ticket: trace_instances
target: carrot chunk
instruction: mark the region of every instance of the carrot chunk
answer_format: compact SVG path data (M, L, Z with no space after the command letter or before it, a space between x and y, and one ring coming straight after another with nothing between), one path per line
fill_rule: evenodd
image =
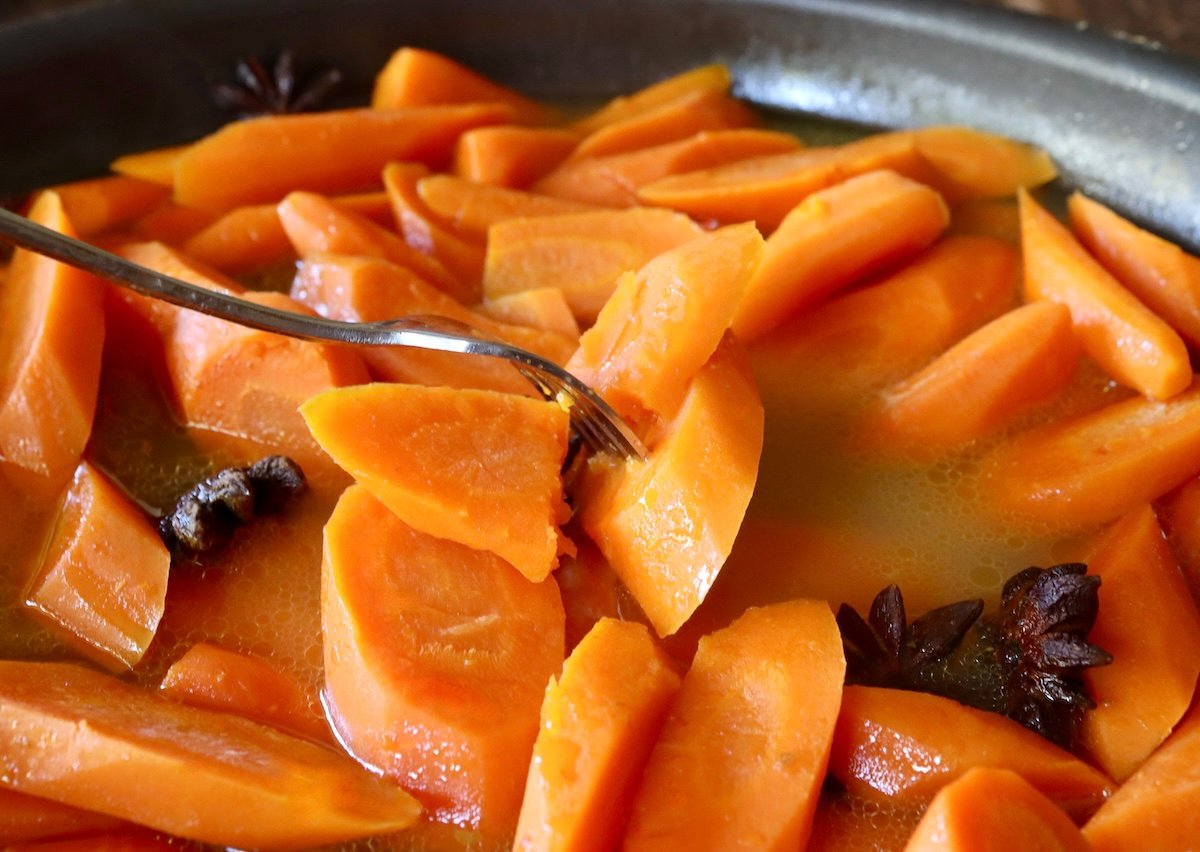
M171 193L161 185L134 177L117 175L57 185L52 190L58 194L65 214L77 234L82 237L88 237L124 226L157 208Z
M332 458L407 524L425 533L495 553L536 583L546 578L555 565L559 540L557 524L564 514L560 469L566 450L569 415L558 404L492 392L378 383L322 394L305 403L300 410L314 437Z
M5 720L0 736L6 784L13 789L125 819L189 839L242 848L311 846L401 829L415 820L419 806L397 786L376 778L337 752L237 717L179 705L111 677L68 664L0 661L0 710ZM58 742L55 749L44 748L46 742Z
M541 726L535 744L513 849L519 850L605 850L617 847L638 780L681 681L643 625L606 618L597 623L565 661L561 677L551 682L542 705Z
M547 197L536 193L480 184L449 175L435 174L419 182L418 191L422 199L435 214L468 237L487 239L491 226L510 219L529 218L586 212L596 209L595 205Z
M912 132L918 153L936 172L930 183L951 203L969 199L992 198L1009 198L1022 189L1031 189L1057 178L1057 170L1048 154L1040 149L1005 137L959 126L924 127Z
M721 64L711 64L689 70L660 81L628 95L615 98L597 110L571 124L572 128L582 133L593 133L601 128L651 111L691 93L710 91L724 93L729 91L731 84L731 76L727 67Z
M1194 602L1200 607L1200 478L1193 478L1172 491L1156 503L1155 507L1158 517L1167 536L1168 544L1180 567Z
M123 822L115 817L84 810L50 800L24 794L0 787L0 842L6 850L17 844L100 831L121 826Z
M184 253L231 276L295 257L293 248L274 204L236 207L188 238L183 244Z
M216 212L177 205L172 201L168 201L130 224L130 232L135 238L146 241L156 241L179 246L190 237L217 221L221 214Z
M625 849L801 849L807 840L825 773L845 668L840 635L826 602L798 600L749 610L730 626L703 638L648 764L634 803Z
M873 271L911 255L933 243L949 223L949 212L939 195L928 188L887 170L865 174L816 193L794 209L767 240L763 261L749 285L732 326L742 340L751 341L788 319L792 314Z
M1164 400L1184 391L1192 381L1192 372L1186 347L1175 331L1128 292L1092 258L1061 223L1022 190L1020 207L1026 298L1057 301L1069 307L1083 348L1111 377L1153 399Z
M1113 654L1111 665L1085 670L1083 678L1098 706L1085 714L1080 732L1082 745L1098 766L1118 782L1124 781L1164 741L1190 706L1200 671L1200 617L1151 507L1143 506L1131 512L1105 533L1089 560L1089 572L1101 577L1099 616L1087 640Z
M522 800L523 779L517 767L528 766L538 728L538 713L549 678L558 671L563 659L563 610L554 580L533 584L493 554L432 537L408 527L359 485L345 491L326 526L322 602L327 696L331 720L350 752L410 787L436 819L479 829L486 837L511 839Z
M176 162L189 146L185 144L150 150L121 156L110 164L110 169L118 174L136 178L169 187L173 187Z
M569 156L579 142L579 134L566 129L511 126L496 126L472 129L463 134L458 141L453 168L454 174L472 182L516 189L524 188L551 171Z
M486 300L477 307L485 315L502 322L546 330L577 340L581 334L579 325L561 288L555 287L543 287L518 292Z

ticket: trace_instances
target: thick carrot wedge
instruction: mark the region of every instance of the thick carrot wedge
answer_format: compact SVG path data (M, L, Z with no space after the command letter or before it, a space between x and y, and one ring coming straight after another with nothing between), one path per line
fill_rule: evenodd
M59 195L66 216L79 236L88 237L124 226L157 208L171 193L160 184L133 177L118 175L58 185L52 189Z
M113 671L130 669L144 656L164 611L170 556L147 516L86 461L78 467L65 498L41 566L28 585L25 596L27 604L82 654Z
M234 275L294 257L294 250L274 204L241 207L234 209L187 239L182 246L187 255L227 274Z
M961 341L924 369L883 392L880 410L869 419L870 441L873 445L889 445L922 454L934 454L993 435L1037 406L1050 401L1065 388L1074 373L1080 353L1068 309L1056 303L1040 302L1023 306L995 320Z
M673 175L717 166L745 159L795 151L803 144L792 134L758 129L703 131L689 138L623 154L569 160L547 174L534 185L534 191L559 198L613 207L626 207L639 205L638 191L640 187Z
M560 287L575 314L583 323L592 323L613 292L618 277L624 272L639 269L656 256L698 237L704 231L685 216L670 211L647 208L635 208L627 210L608 210L546 217L517 219L497 223L490 228L483 280L483 294L489 299L524 290L550 286Z
M509 108L494 104L384 110L362 109L265 117L232 123L189 147L175 163L174 199L181 205L223 210L250 204L276 202L297 189L326 193L353 192L378 185L380 172L392 160L414 160L435 167L450 161L458 135L474 127L505 122L512 115Z
M568 337L579 338L580 328L561 289L556 287L544 287L514 293L488 300L478 306L480 311L496 320L510 324L528 326L554 332Z
M518 122L532 124L545 123L554 116L551 109L491 80L440 54L412 47L403 47L394 52L376 78L370 105L376 109L387 109L458 104L501 103L509 107Z
M871 272L913 254L931 244L947 226L950 214L939 196L928 188L887 170L869 173L816 193L790 213L768 240L763 261L748 287L732 326L743 340L753 340L788 319L792 314Z
M845 668L840 636L827 603L797 600L749 610L730 626L701 639L695 658L650 759L634 804L625 849L734 849L794 850L804 848L825 773Z
M1200 670L1200 617L1152 509L1144 505L1123 518L1104 535L1089 561L1089 572L1101 577L1100 612L1087 640L1111 653L1111 665L1085 670L1084 678L1097 705L1084 716L1080 741L1095 763L1116 781L1123 782L1164 741L1191 704Z
M1172 491L1155 504L1156 512L1167 537L1168 544L1179 565L1194 601L1200 608L1200 478L1193 478Z
M1200 808L1195 807L1200 793L1200 713L1193 711L1170 738L1113 795L1084 825L1083 832L1095 852L1122 852L1135 849L1147 852L1168 852L1190 848L1200 836Z
M494 555L420 533L405 524L359 485L344 492L325 530L322 604L327 694L331 719L342 741L353 754L410 787L437 820L476 828L492 839L510 840L521 805L523 781L518 767L527 767L538 730L538 713L549 678L558 672L563 658L563 608L553 579L535 585Z
M596 209L595 205L552 198L533 193L480 184L448 175L432 175L418 183L418 191L422 199L435 214L468 237L486 239L492 225L512 219L548 216L592 211Z
M902 799L915 802L928 801L940 790L976 766L1012 770L1073 816L1088 814L1111 793L1110 780L1088 764L1001 715L978 710L932 694L872 687L846 686L828 769L853 795Z
M263 658L230 650L208 643L201 642L194 645L168 669L160 684L161 694L188 705L233 713L319 741L334 745L329 727L315 717L309 708L308 697L296 681Z
M562 675L547 689L541 712L541 725L534 749L513 849L518 850L607 850L617 847L636 786L681 680L643 625L606 618L599 621L564 662Z
M496 553L536 583L546 578L556 563L559 540L557 524L565 516L560 470L566 451L569 417L558 404L499 393L379 383L322 394L306 402L300 410L315 439L337 463L410 526L428 534Z
M890 170L917 180L925 180L930 170L928 163L919 155L913 135L907 131L873 136L846 145L752 158L663 179L643 186L637 194L644 203L680 210L698 218L709 218L724 222L753 220L768 231L780 224L793 208L811 194L872 171Z
M56 481L65 480L78 463L91 430L99 379L100 357L104 337L102 284L87 274L33 253L19 250L14 253L4 291L0 327L0 460ZM47 191L38 197L28 215L33 221L68 235L75 234L58 195Z
M551 171L568 157L579 142L580 135L567 129L510 126L481 127L468 131L459 138L453 168L456 175L472 182L517 189L524 188Z
M224 846L286 848L334 842L402 828L414 821L420 808L401 788L371 775L342 754L237 717L183 706L112 678L74 665L0 661L0 711L6 721L0 734L6 785L18 791L105 813L184 837ZM46 742L58 742L56 749L43 748Z
M1153 399L1165 400L1183 391L1193 380L1187 349L1177 333L1126 290L1092 258L1061 223L1022 190L1020 207L1026 298L1057 301L1069 307L1083 348L1111 377Z
M731 84L731 76L727 67L720 64L712 64L695 68L653 84L626 96L617 97L599 109L572 124L572 128L582 133L592 133L601 128L651 111L691 93L709 91L724 93L729 91Z
M930 182L952 203L968 199L991 198L1009 198L1021 189L1031 189L1057 178L1057 170L1048 154L1042 150L1005 137L958 126L924 128L913 131L917 151L937 173Z
M905 852L1008 852L1012 850L1038 850L1042 852L1090 852L1091 848L1071 819L1052 802L1012 771L1002 769L974 768L946 786L936 795L905 848Z
M748 362L735 341L727 337L706 365L692 379L681 408L651 448L649 460L616 462L603 456L592 458L580 506L582 523L662 637L676 632L705 598L731 550L756 481L762 445L763 410Z
M1039 520L1057 527L1078 528L1114 520L1142 504L1153 501L1200 472L1200 384L1165 403L1138 397L1113 404L1085 416L1053 424L1018 437L1009 445L999 447L986 463L985 477L989 494L1000 511Z
M1067 201L1071 228L1081 243L1104 265L1106 269L1147 306L1169 323L1190 343L1200 346L1200 258L1187 254L1178 246L1138 227L1106 207L1076 191Z
M110 163L110 168L113 172L170 187L174 185L175 165L179 158L187 149L188 145L166 147L122 156Z
M146 241L156 241L174 245L181 245L187 239L215 222L220 217L220 213L177 205L169 201L132 223L130 231L136 238Z
M123 821L111 816L77 808L47 799L31 796L0 787L0 842L7 851L14 844L31 842L51 838L90 833L123 826Z

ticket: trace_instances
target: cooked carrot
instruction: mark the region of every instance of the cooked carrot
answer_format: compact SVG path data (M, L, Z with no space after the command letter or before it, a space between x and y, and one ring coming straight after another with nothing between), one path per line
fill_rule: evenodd
M1173 490L1155 504L1157 515L1167 536L1168 544L1179 565L1194 601L1200 608L1200 478L1192 478Z
M748 360L729 336L691 381L682 406L652 447L648 461L617 461L601 456L592 458L580 507L582 523L661 636L674 634L704 600L731 550L756 481L762 445L763 411Z
M239 207L220 217L214 222L188 238L182 249L190 256L227 274L234 275L294 257L294 250L274 204Z
M543 329L577 339L580 334L580 328L560 287L542 287L510 294L485 301L479 305L479 310L488 316L505 323Z
M484 246L463 238L442 225L418 194L417 182L429 174L428 168L416 163L391 163L383 170L383 181L399 231L409 246L436 259L456 277L463 285L456 295L463 303L473 304L479 301L481 296L480 284L484 267Z
M321 394L304 403L300 410L315 439L337 463L410 526L428 534L496 553L536 583L546 578L556 563L559 539L558 524L565 516L560 470L566 450L569 415L556 403L492 392L378 383Z
M883 392L879 409L869 418L867 440L873 444L933 455L993 435L1035 407L1049 402L1065 388L1075 372L1079 351L1068 308L1053 302L1037 302L1015 309L971 334L919 372Z
M674 849L696 850L745 848L791 850L804 848L824 777L845 668L840 636L828 606L824 601L797 600L749 610L728 627L701 639L697 653L648 763L634 805L624 849Z
M803 144L792 134L758 129L739 129L696 133L690 138L616 155L569 160L543 176L534 186L534 191L559 198L612 207L626 207L639 205L638 190L643 186L673 175L722 165L746 159L795 151Z
M99 281L73 268L20 249L14 253L4 291L0 327L0 460L58 482L63 482L78 463L90 433L97 394L104 331L102 307L104 291ZM41 193L28 214L33 221L68 235L75 235L58 196L52 192Z
M238 295L244 290L237 282L218 271L173 248L158 242L125 244L118 253L127 259L160 273L177 278L192 284L226 294ZM109 298L119 300L152 325L164 342L172 332L182 309L167 302L138 294L124 288L114 288Z
M130 230L135 237L145 241L158 241L173 245L180 245L190 237L212 224L220 217L220 213L181 206L169 201L132 223Z
M65 805L54 801L24 794L0 787L0 842L7 851L14 844L25 843L57 837L90 833L118 827L125 823L114 817Z
M117 175L57 185L52 190L58 194L66 216L79 236L88 237L125 226L157 208L169 197L170 192L161 185L134 177Z
M1058 175L1052 160L1045 151L1009 138L959 126L924 127L913 132L918 154L932 166L936 174L931 182L950 203L968 199L989 198L1009 198L1021 189L1031 189L1051 181Z
M394 227L394 221L390 201L385 191L373 191L334 196L330 200L342 209L357 214L386 228Z
M904 852L1010 852L1014 850L1038 850L1042 852L1090 852L1091 848L1071 819L1052 802L1017 774L1005 769L973 768L938 792L906 846Z
M441 54L412 47L402 47L392 54L376 78L371 101L374 109L387 109L460 104L499 103L509 106L517 122L533 124L546 123L554 117L551 109L489 79Z
M985 464L986 491L1000 511L1037 519L1060 528L1078 528L1114 520L1143 503L1152 502L1200 472L1200 385L1164 403L1138 397L1119 402L1078 418L1061 421L1020 436L1009 445L1000 446Z
M1012 770L1070 814L1080 816L1088 814L1112 792L1109 779L1083 761L1001 715L978 710L932 694L874 687L846 686L829 763L829 772L843 784L851 795L923 802L976 766Z
M359 485L344 492L326 526L322 588L326 692L331 718L341 740L354 755L401 781L419 797L436 820L479 829L487 838L510 840L518 817L523 790L520 768L528 765L538 728L538 713L549 678L559 671L563 657L563 609L552 578L535 585L493 554L432 537L408 527Z
M579 141L580 135L567 129L511 126L497 126L472 129L462 134L458 141L453 168L454 174L472 182L517 189L522 189L551 171L569 156Z
M549 685L542 705L540 730L534 747L513 849L518 850L607 850L617 847L636 786L681 680L643 625L606 618L599 621L564 662L562 675Z
M125 155L118 158L109 165L113 172L170 187L174 185L175 173L175 166L180 156L188 149L189 145L177 145Z
M974 236L986 236L1001 240L1015 246L1020 244L1020 223L1017 203L1012 199L980 199L961 202L951 207L951 220L947 234Z
M724 93L729 91L731 84L731 76L727 67L720 64L711 64L686 71L653 84L626 96L617 97L600 108L572 124L571 128L582 133L592 133L603 127L646 113L691 93L709 91Z
M799 204L811 194L872 171L887 170L918 180L926 179L930 167L917 151L915 140L910 132L898 132L877 135L836 147L818 148L752 158L665 178L642 187L637 196L645 203L680 210L694 217L729 222L753 220L766 230L774 229Z
M1113 378L1155 400L1167 399L1183 391L1192 381L1192 372L1186 347L1175 331L1128 292L1091 257L1065 227L1022 190L1020 207L1026 298L1057 301L1068 306L1085 352Z
M1187 254L1179 246L1140 228L1099 203L1075 191L1068 200L1070 225L1076 237L1114 276L1139 299L1173 327L1190 343L1200 346L1200 258Z
M0 710L5 720L0 739L8 786L18 791L115 816L179 836L223 846L282 847L330 843L402 828L415 820L419 807L398 786L373 776L342 754L234 716L182 706L115 679L72 664L0 661Z
M232 713L331 745L335 745L329 727L310 710L308 697L297 682L262 657L230 650L210 643L198 642L168 668L159 686L164 696L188 705Z
M505 122L511 114L509 108L493 104L385 110L361 109L264 117L234 122L189 147L176 161L174 199L181 205L222 210L249 204L276 202L291 192L301 190L326 193L353 192L379 185L379 176L385 163L395 160L414 160L436 167L448 162L459 134L474 127Z
M1146 504L1127 515L1105 533L1088 562L1089 572L1101 578L1099 615L1087 640L1111 653L1111 665L1087 669L1083 677L1097 706L1085 714L1080 731L1081 744L1096 764L1118 782L1123 782L1165 739L1190 706L1200 671L1200 617L1152 509Z
M552 198L537 194L476 183L460 178L440 174L431 176L419 182L418 191L422 199L435 214L468 237L486 239L492 225L512 219L527 218L585 212L597 209L595 205Z
M1134 849L1150 852L1167 852L1190 848L1200 836L1200 810L1196 806L1200 791L1200 712L1193 711L1170 737L1112 796L1083 827L1083 833L1095 852L1122 852Z
M871 172L816 193L792 211L768 239L762 262L750 283L732 325L742 340L752 340L787 320L793 314L867 274L913 254L931 244L947 226L950 214L939 196L929 188L889 171Z
M614 291L616 280L623 272L637 270L659 254L682 245L705 232L687 217L670 211L647 208L634 208L626 210L608 210L502 221L490 227L482 288L486 299L551 285L560 288L580 322L591 323Z

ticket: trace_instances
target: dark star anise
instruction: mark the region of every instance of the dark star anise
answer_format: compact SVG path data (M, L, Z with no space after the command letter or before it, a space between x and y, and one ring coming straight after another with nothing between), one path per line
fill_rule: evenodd
M983 611L983 601L979 599L958 602L929 611L909 625L899 587L894 584L885 588L875 597L866 620L847 604L841 606L836 617L842 635L846 658L848 683L921 690L921 673L927 667L943 659L958 647L966 633Z
M242 118L265 115L276 115L308 111L318 107L342 80L342 73L336 69L327 69L309 77L301 83L296 73L294 57L290 50L280 53L270 72L258 57L251 57L241 60L235 68L237 82L221 84L213 88L213 99L220 108L236 111Z

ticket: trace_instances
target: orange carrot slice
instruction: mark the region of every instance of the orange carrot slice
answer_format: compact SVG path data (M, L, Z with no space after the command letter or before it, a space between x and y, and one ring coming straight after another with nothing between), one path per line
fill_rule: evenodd
M514 293L488 300L479 305L479 310L488 316L505 323L542 329L578 339L581 330L561 288L555 287L542 287Z
M381 110L363 109L265 117L235 122L193 144L177 159L175 170L174 198L181 205L223 210L245 205L280 201L290 192L301 190L326 193L353 192L378 185L382 167L392 160L415 160L436 168L450 160L458 135L474 127L505 122L511 114L508 107L494 104Z
M99 379L100 358L104 335L102 285L91 276L31 252L15 251L4 290L0 329L0 457L2 461L57 481L65 480L78 463L91 430ZM35 222L73 237L74 231L57 194L45 191L38 197L28 215Z
M597 209L594 205L552 198L533 193L480 184L448 175L432 175L418 183L418 191L422 199L435 214L468 237L487 239L491 225L512 219L528 218L585 212Z
M1090 813L1112 791L1108 779L1083 761L1003 716L975 709L932 694L873 687L846 686L829 763L829 772L845 785L850 794L865 797L899 798L916 802L925 801L973 767L987 767L1012 770L1073 816Z
M117 254L150 269L195 285L227 294L237 295L243 292L241 285L217 270L210 267L179 251L157 242L125 244ZM133 312L147 321L157 332L163 343L171 335L182 309L169 303L138 294L123 288L115 288L110 291L112 298L128 306Z
M182 249L193 258L227 274L234 275L294 257L293 247L281 222L275 205L267 204L236 208L188 238Z
M982 198L1009 198L1021 189L1031 189L1051 181L1058 176L1052 160L1045 151L1005 137L959 126L923 127L912 132L918 153L937 172L931 183L951 202Z
M1182 392L1191 383L1192 372L1186 348L1178 334L1134 297L1090 257L1068 230L1026 193L1021 192L1020 207L1025 276L1025 292L1028 299L1047 299L1068 305L1083 348L1112 378L1154 399L1163 400Z
M52 190L58 194L66 216L79 236L88 237L124 226L157 208L171 194L162 185L133 177L118 175L57 185Z
M1099 616L1087 640L1113 655L1111 665L1086 670L1083 677L1097 706L1085 715L1080 731L1082 745L1098 766L1118 782L1124 781L1163 742L1190 706L1200 671L1200 617L1151 507L1142 505L1107 531L1089 560L1089 572L1101 577Z
M571 128L582 133L593 133L601 128L645 113L692 93L710 91L725 93L729 91L731 84L731 76L727 67L720 64L712 64L691 69L658 82L628 95L615 98L596 111L573 123Z
M563 610L554 581L533 584L493 554L432 537L408 527L359 485L344 492L325 529L322 606L327 697L331 719L346 747L363 761L404 782L423 802L435 819L479 829L486 837L511 839L522 799L523 777L514 768L528 765L538 728L538 715L547 681L559 670L563 657Z
M5 849L11 849L14 844L26 843L58 837L90 833L119 827L125 823L115 817L84 810L50 800L24 794L0 787L0 844L4 844Z
M702 229L686 217L670 211L647 208L634 208L626 210L608 210L546 217L515 219L498 223L490 228L483 280L483 294L489 299L528 289L552 286L561 288L575 315L586 324L592 322L613 292L618 277L624 272L639 269L653 258L701 235Z
M1168 544L1178 562L1194 602L1200 607L1200 478L1192 478L1165 496L1155 506L1158 517L1167 536Z
M638 780L681 681L643 625L606 618L599 621L565 661L561 677L551 682L542 705L541 725L534 749L513 849L521 850L603 850L616 848Z
M181 206L169 201L135 221L130 227L131 234L142 241L156 241L179 246L190 237L217 221L219 214L210 211Z
M115 173L132 177L169 187L173 187L175 175L175 166L179 158L187 149L189 145L177 145L120 156L110 164L110 169Z
M799 849L805 846L825 773L845 668L840 636L827 603L798 600L749 610L730 626L701 639L692 665L647 766L634 806L625 849L720 848Z
M975 767L943 788L935 797L905 848L905 852L998 852L1019 849L1052 852L1088 852L1091 848L1071 819L1053 803L1018 775L1008 770Z
M403 828L414 820L420 808L399 787L373 776L340 753L237 717L179 705L111 677L68 664L0 661L0 711L5 719L0 741L9 786L16 790L126 819L179 836L224 846L253 847L294 846L336 842ZM57 741L53 750L38 744Z
M704 600L731 550L756 481L762 445L763 411L748 360L729 336L692 380L680 409L651 448L649 460L616 462L606 457L593 457L579 508L584 529L596 543L662 637L676 632Z
M371 103L375 109L387 109L460 104L499 103L508 106L517 122L534 124L548 122L553 116L553 111L508 88L503 86L440 54L412 47L402 47L392 54L376 78Z
M887 170L866 174L816 193L790 213L768 240L762 263L748 287L732 326L742 340L752 340L785 321L794 313L871 272L909 256L931 244L947 226L950 214L939 196L928 188Z
M568 157L579 142L579 135L571 130L552 128L534 128L514 126L496 126L472 129L463 134L458 141L453 168L454 174L469 181L516 189L524 188L551 171Z
M1190 343L1200 346L1200 258L1187 254L1178 246L1136 226L1106 207L1076 191L1068 200L1068 211L1072 230L1081 243L1104 265L1106 269L1147 306L1169 323Z

